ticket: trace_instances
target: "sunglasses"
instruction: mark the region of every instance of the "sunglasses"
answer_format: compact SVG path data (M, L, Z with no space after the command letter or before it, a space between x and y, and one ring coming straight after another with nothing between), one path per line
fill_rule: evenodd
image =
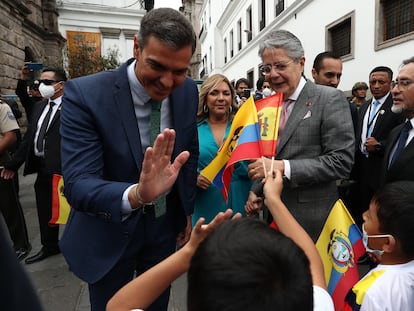
M45 85L53 85L51 84L59 82L61 81L53 80L46 79L42 80L39 80L39 84L43 83Z

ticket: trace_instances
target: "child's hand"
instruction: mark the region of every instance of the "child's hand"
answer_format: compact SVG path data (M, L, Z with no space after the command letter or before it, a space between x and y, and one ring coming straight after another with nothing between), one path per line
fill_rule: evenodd
M246 215L249 217L255 216L261 209L262 207L262 198L257 196L256 194L251 191L250 190L248 198L246 202L245 207Z
M281 194L283 187L283 181L281 172L278 170L276 170L272 172L268 171L267 178L264 179L264 186L263 190L265 199L270 200L280 199Z
M201 217L197 222L193 228L189 242L187 243L185 247L190 248L193 254L199 245L218 225L230 219L242 218L240 213L235 214L232 218L233 212L231 209L227 209L225 212L221 212L217 214L213 220L208 224L204 224L205 219Z

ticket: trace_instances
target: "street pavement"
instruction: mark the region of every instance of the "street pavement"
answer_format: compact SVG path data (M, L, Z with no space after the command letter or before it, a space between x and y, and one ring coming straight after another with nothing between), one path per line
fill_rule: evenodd
M90 310L87 284L79 279L71 272L62 255L59 254L33 264L27 265L21 262L30 277L37 292L45 311L86 311ZM32 250L29 256L37 253L41 247L33 185L36 177L36 174L23 177L20 170L19 178L20 186L20 200L23 207L25 217L28 229L29 238L32 246ZM182 276L172 284L171 296L168 311L186 311L186 277ZM59 233L63 232L64 227L62 225Z

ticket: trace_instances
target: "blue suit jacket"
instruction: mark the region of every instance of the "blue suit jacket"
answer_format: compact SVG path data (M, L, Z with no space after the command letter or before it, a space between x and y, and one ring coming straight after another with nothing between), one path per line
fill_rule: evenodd
M89 283L93 283L103 277L116 263L125 251L129 240L133 233L141 216L140 211L132 213L127 221L122 222L121 201L123 193L127 188L139 180L144 151L141 146L140 137L127 75L127 66L134 60L132 59L115 71L108 71L68 81L65 86L65 94L63 99L61 119L62 153L62 169L65 182L65 194L72 208L60 245L62 252L74 273ZM192 79L186 78L184 83L169 96L172 114L173 126L176 132L176 140L173 154L173 158L184 150L190 151L190 158L182 168L176 182L167 197L167 217L175 224L177 233L183 230L186 224L186 215L192 214L196 191L196 178L198 155L198 142L196 120L198 101L197 87Z

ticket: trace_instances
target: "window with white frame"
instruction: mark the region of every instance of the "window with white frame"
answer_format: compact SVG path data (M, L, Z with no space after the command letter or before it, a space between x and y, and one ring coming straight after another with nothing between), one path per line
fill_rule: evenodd
M377 14L376 19L377 26L376 43L376 48L382 48L401 43L405 41L412 40L414 39L414 4L412 0L377 0L377 6L378 10L376 10Z
M259 31L263 29L266 25L266 0L261 0L259 3Z
M238 49L239 50L241 50L242 46L242 23L240 18L237 23L237 37L238 45L237 43Z
M326 50L329 50L340 56L344 59L348 59L353 58L354 48L354 28L355 12L353 11L332 23L326 27L326 34L327 38L326 43Z
M224 62L226 65L227 61L227 38L224 38Z
M281 14L284 10L284 0L276 0L275 12L275 16L277 16Z
M233 30L231 30L230 33L230 39L229 37L230 43L229 41L230 49L230 57L233 57L234 55L234 37Z
M247 42L250 42L252 39L252 9L250 5L246 11L246 27L245 31L247 35Z

